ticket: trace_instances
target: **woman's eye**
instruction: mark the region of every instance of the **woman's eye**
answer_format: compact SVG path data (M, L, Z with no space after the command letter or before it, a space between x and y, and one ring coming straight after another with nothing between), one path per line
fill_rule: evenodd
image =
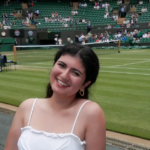
M74 75L79 76L79 73L78 72L74 72L73 71Z
M65 65L63 64L57 64L61 67L65 67Z

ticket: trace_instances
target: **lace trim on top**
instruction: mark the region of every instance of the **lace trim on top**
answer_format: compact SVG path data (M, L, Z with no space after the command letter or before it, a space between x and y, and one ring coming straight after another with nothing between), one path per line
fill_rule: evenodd
M21 127L21 132L23 132L27 130L29 130L34 133L38 134L42 134L48 137L63 137L72 136L79 140L79 141L81 145L86 144L86 141L81 141L81 139L76 135L72 133L58 133L60 134L46 132L41 130L42 131L38 130L37 130L33 128L30 126L26 126L22 128Z

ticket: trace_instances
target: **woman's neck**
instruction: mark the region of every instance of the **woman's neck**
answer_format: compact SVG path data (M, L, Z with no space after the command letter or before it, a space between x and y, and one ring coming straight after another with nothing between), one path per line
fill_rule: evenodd
M75 104L77 100L76 100L75 96L66 97L55 95L57 94L53 94L51 98L49 99L49 103L53 110L58 111L59 111L70 108L71 107L75 105L73 104Z

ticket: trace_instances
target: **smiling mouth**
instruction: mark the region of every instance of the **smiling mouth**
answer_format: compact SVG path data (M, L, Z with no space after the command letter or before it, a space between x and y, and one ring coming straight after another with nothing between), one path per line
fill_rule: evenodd
M63 86L69 87L69 85L68 85L63 82L59 80L57 80L59 84L61 84Z

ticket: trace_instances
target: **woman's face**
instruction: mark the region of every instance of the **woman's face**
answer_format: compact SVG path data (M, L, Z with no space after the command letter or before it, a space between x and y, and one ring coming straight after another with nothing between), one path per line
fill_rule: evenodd
M64 55L59 58L56 63L55 63L50 75L50 82L53 92L53 94L55 94L63 96L75 96L77 92L81 89L84 89L88 84L89 83L84 83L86 77L85 70L85 69L82 63L80 58L77 56L73 56L66 54L68 55Z

